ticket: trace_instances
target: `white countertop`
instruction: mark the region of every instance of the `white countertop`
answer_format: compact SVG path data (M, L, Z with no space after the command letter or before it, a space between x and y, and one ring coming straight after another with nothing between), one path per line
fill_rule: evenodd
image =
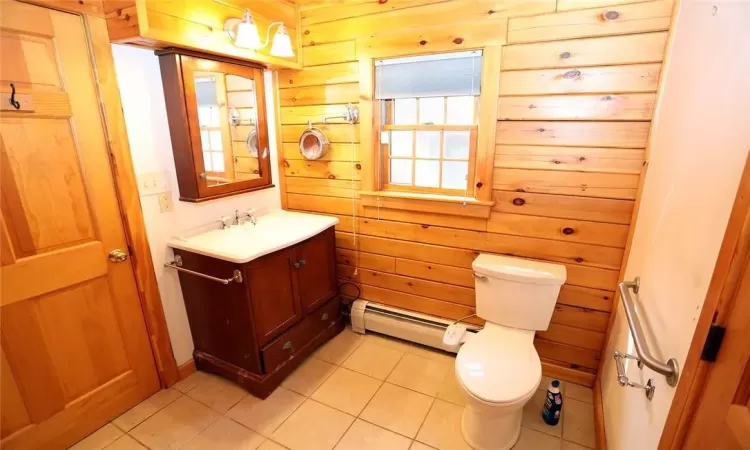
M216 229L189 237L177 236L170 239L167 244L169 247L183 250L235 263L245 263L295 244L307 239L338 223L338 219L334 217L285 211L273 212L259 217L255 226L250 222L225 229Z

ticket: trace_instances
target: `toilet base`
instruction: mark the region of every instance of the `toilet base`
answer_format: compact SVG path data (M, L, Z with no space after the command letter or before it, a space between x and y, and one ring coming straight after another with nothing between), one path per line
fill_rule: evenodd
M518 407L502 408L472 407L470 403L464 409L461 422L461 429L464 440L475 450L507 450L512 448L516 443L520 435L523 407L523 403Z

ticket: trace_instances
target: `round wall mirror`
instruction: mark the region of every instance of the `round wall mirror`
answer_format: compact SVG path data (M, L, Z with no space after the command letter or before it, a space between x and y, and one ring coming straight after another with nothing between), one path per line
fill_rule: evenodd
M322 131L316 128L308 128L301 136L299 142L300 153L308 160L314 160L318 159L328 150L329 144L329 140Z

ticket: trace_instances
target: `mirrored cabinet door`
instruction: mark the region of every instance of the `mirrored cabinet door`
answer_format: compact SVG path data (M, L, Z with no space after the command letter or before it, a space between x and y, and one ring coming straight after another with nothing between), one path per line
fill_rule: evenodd
M220 60L167 50L159 53L175 161L177 168L181 199L187 201L201 201L272 186L271 182L263 72L261 68L225 59Z

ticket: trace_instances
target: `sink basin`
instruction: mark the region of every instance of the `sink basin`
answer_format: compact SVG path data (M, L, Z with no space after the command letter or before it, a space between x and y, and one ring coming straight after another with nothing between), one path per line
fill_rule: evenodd
M170 247L175 248L235 263L244 263L295 244L311 237L338 223L338 219L334 217L284 211L273 212L259 217L255 225L249 222L224 229L218 229L187 237L173 237L166 244Z

